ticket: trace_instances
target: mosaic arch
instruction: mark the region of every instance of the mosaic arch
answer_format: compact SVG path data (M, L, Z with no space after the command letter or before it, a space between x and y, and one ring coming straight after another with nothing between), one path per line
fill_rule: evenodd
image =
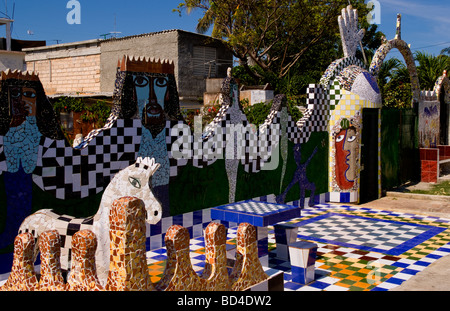
M444 71L442 76L439 77L436 82L433 90L438 98L443 90L445 92L444 97L444 102L448 104L450 104L450 81L447 75L447 71Z
M412 96L413 103L418 103L420 99L420 85L414 58L409 46L405 41L401 39L401 16L399 13L397 16L397 28L396 35L394 39L388 41L385 39L383 44L376 51L370 66L369 71L374 77L377 77L385 58L390 51L394 48L398 49L402 55L405 61L408 70L410 75Z

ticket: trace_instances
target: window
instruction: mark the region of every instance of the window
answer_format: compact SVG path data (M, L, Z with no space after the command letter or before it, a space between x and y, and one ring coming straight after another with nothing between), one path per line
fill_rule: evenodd
M216 48L201 46L193 46L193 72L194 76L199 76L209 78L213 78L217 76Z

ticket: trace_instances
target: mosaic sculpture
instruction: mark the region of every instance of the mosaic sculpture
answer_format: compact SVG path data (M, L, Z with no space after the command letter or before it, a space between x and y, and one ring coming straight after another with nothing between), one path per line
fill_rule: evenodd
M145 231L145 206L143 201L139 199L131 197L124 197L113 201L109 215L111 240L110 255L110 263L107 283L105 287L107 291L144 291L151 290L152 286L146 260Z
M139 156L152 156L161 166L152 178L153 194L162 206L162 217L168 217L172 212L168 193L170 184L176 183L186 185L182 179L177 179L184 166L191 165L196 168L206 168L220 158L209 158L225 147L227 128L232 125L241 126L247 131L237 145L230 143L229 150L242 152L238 162L232 158L233 163L243 166L245 172L257 173L263 170L273 153L280 149L283 161L283 173L278 183L281 190L288 159L288 144L289 140L307 142L309 133L318 129L308 124L316 124L314 112L305 115L300 125L295 123L284 108L276 102L263 126L256 132L251 131L239 104L232 108L229 91L224 93L222 106L216 118L201 136L200 146L206 151L201 157L187 160L175 157L172 148L173 143L180 138L176 127L185 124L180 115L177 91L173 71L173 62L125 57L119 62L114 97L115 105L104 127L92 131L74 148L64 138L61 132L58 119L47 99L36 74L9 71L2 74L1 104L0 110L9 111L8 102L16 102L11 96L19 98L16 92L9 92L8 84L25 86L23 101L17 104L17 120L21 119L22 111L32 102L36 102L36 124L41 134L38 146L20 150L21 168L27 162L26 171L22 168L13 173L7 171L19 162L8 162L5 156L10 140L5 139L11 120L4 123L5 135L0 137L0 170L7 199L5 228L0 239L0 249L12 244L21 224L32 211L31 202L39 201L33 195L44 193L59 200L86 200L76 208L82 211L86 202L106 189L115 175L123 169L134 164ZM67 260L70 238L78 230L90 227L94 222L93 218L79 219L65 213L65 215L50 214L51 218L58 218L60 231L63 257L61 263L64 271L70 268ZM239 172L235 164L233 170L228 169L230 190L228 201L218 201L209 205L188 207L195 209L210 207L233 200L240 183ZM53 207L46 202L39 202L39 209L44 209L34 221L45 215L45 211ZM193 147L196 143L190 135L181 138L191 142L190 150L202 150ZM106 240L99 234L98 241L101 250ZM224 81L224 90L230 89L231 78ZM30 156L25 150L37 150L37 155ZM105 274L99 270L99 276L104 284ZM282 128L280 148L277 142ZM32 92L27 89L32 86L38 91ZM203 200L195 200L195 204L201 204ZM158 110L154 103L165 109ZM242 118L231 118L232 114ZM205 148L209 143L212 149ZM163 123L161 115L166 116Z
M100 291L104 289L98 278L95 258L95 254L97 247L97 239L94 233L89 230L82 230L75 233L72 239L72 263L66 286L66 291Z
M167 262L164 274L159 282L153 284L150 279L146 256L145 235L146 210L144 202L139 198L127 196L114 200L109 211L110 251L110 262L107 281L105 285L100 284L96 271L95 256L97 245L96 236L90 229L79 231L72 237L72 268L65 284L62 276L60 263L61 247L61 238L57 230L48 230L38 236L41 260L41 273L38 281L34 271L34 237L29 233L19 234L16 239L12 272L4 286L0 287L1 291L126 291L214 291L245 290L268 279L259 261L255 227L246 223L241 224L238 229L236 262L230 275L228 274L226 254L226 228L222 224L210 223L205 230L206 254L205 270L201 276L194 271L190 259L190 236L187 229L179 225L173 225L166 231Z
M201 278L205 280L205 291L231 291L231 283L228 272L227 263L227 251L226 246L227 230L225 225L214 222L212 222L206 227L204 235L206 251L206 258L205 267L203 272Z
M415 61L409 46L405 41L401 39L401 16L399 13L397 16L397 22L396 35L394 39L388 41L384 38L384 43L378 48L373 57L372 61L370 65L369 72L375 77L377 77L385 58L390 51L394 48L398 49L402 55L404 59L408 69L411 81L411 85L412 97L414 103L418 103L420 99L420 86Z
M155 163L154 159L144 158L138 158L136 163L117 173L106 189L103 195L98 212L92 217L81 219L74 218L66 215L58 215L52 210L41 210L26 218L19 229L19 233L29 232L33 232L36 238L43 232L50 230L56 229L63 238L62 243L62 255L61 264L64 271L69 269L71 243L72 237L77 231L87 229L92 230L96 235L98 245L96 255L97 270L101 283L105 284L106 279L109 267L109 253L108 249L110 244L109 227L109 217L110 207L114 199L123 195L128 196L133 196L141 199L145 202L146 214L146 221L150 224L155 224L159 222L161 218L161 206L154 196L149 186L149 180L158 168L159 164Z
M238 228L237 239L236 260L230 276L232 284L232 290L237 291L243 290L251 286L264 281L268 278L259 262L258 256L257 233L255 227L247 223L241 223Z
M0 249L4 248L12 243L19 227L24 218L30 214L32 209L31 195L33 182L30 174L35 170L41 138L57 139L63 137L59 123L51 105L46 96L40 80L35 73L8 70L0 73L0 173L4 178L6 197L6 215L5 227L0 236Z
M14 243L14 259L12 269L7 281L0 289L0 291L34 291L39 289L39 285L34 268L34 247L35 241L33 236L29 233L24 233L17 236Z
M338 18L344 55L344 57L336 60L331 63L323 75L318 85L310 85L308 89L308 103L313 103L324 110L323 116L329 136L328 189L330 202L360 202L361 173L361 143L363 135L377 135L378 141L377 165L370 166L377 168L378 184L378 196L381 196L381 159L380 130L381 122L380 109L382 105L381 100L381 93L377 83L377 76L386 56L393 47L399 49L406 61L412 82L413 102L419 102L419 88L416 68L409 46L401 38L401 18L398 14L396 37L388 42L385 38L383 43L376 52L368 69L363 62L356 58L356 50L364 35L364 30L358 28L358 13L349 5ZM378 133L364 131L362 121L365 108L378 109Z
M152 178L152 186L156 196L163 206L163 216L166 217L170 215L169 185L170 167L168 152L166 141L167 127L171 123L166 121L175 121L182 120L178 99L176 83L174 76L174 63L166 60L161 61L152 59L123 57L118 65L118 71L115 94L120 100L120 116L126 119L135 116L142 121L142 130L138 156L155 158L156 162L160 164L160 168Z
M359 147L360 142L361 122L359 113L356 113L354 117L349 119L347 118L341 118L339 122L338 121L333 129L333 136L334 146L333 151L335 155L335 164L334 162L335 172L333 183L334 187L343 190L357 190L358 186L357 181L360 162Z
M362 39L364 37L365 31L364 29L358 29L358 13L356 9L352 9L349 5L347 8L342 9L342 14L338 18L338 22L343 45L344 57L351 57L355 55L359 43Z
M41 262L41 274L39 282L39 291L65 291L65 285L61 270L60 258L61 252L61 240L57 230L49 230L51 231L46 231L39 235L39 246Z
M166 287L162 288L165 291L200 291L204 289L205 280L200 278L193 269L192 266L189 253L189 243L190 237L187 229L179 225L174 225L169 228L166 235L166 245L170 245L169 247L172 253L170 255L168 250L168 257L172 261L166 271L170 273L170 279Z

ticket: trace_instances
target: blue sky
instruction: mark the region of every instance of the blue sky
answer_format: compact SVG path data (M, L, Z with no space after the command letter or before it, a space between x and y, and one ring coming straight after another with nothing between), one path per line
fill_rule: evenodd
M81 25L68 25L66 17L70 10L66 8L67 0L47 0L43 1L29 0L0 0L0 11L5 12L5 2L8 7L8 14L12 16L13 6L15 2L13 37L25 40L46 40L48 45L54 44L58 41L63 43L101 38L100 35L114 31L114 18L116 18L116 31L122 32L118 36L126 36L175 28L195 32L196 22L200 16L200 12L194 12L189 15L183 13L182 17L172 11L181 0L132 0L127 1L111 0L78 0L81 4ZM450 46L450 0L379 0L381 4L381 23L378 28L385 33L388 39L395 37L396 17L397 12L402 14L402 38L411 45L413 51L418 49L437 55L444 48ZM0 36L4 36L4 26L0 30ZM28 30L32 31L33 35L26 34Z

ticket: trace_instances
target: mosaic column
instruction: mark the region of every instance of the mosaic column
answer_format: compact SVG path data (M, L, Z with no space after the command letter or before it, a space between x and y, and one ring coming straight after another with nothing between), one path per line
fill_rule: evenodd
M204 290L205 280L201 279L192 268L190 257L190 237L188 229L185 228L179 225L173 225L168 230L166 234L166 238L169 243L172 252L171 256L173 261L173 255L175 254L176 265L170 281L164 291L200 291Z
M39 286L34 269L34 245L35 247L34 237L29 233L24 233L17 236L14 243L14 258L11 272L7 281L0 289L0 291L34 291L39 289Z
M265 273L258 257L257 232L255 226L245 223L241 223L238 228L237 238L236 261L230 276L232 283L232 291L241 291L266 280L268 277Z
M61 243L59 233L55 230L51 230L42 233L39 237L39 248L41 256L41 277L39 283L39 291L65 291L65 285L64 280L61 273L60 256L61 253L60 248Z
M111 207L110 214L110 247L111 251L110 266L106 288L109 291L143 291L152 290L153 286L151 283L146 260L146 248L145 244L146 240L146 227L145 223L146 215L145 206L143 201L139 199L131 197L124 197L114 201Z
M226 246L227 230L224 225L212 221L205 230L206 262L202 278L206 280L206 291L231 291L231 285L228 273L227 265Z
M102 285L101 285L97 276L95 258L95 254L97 246L97 240L95 234L89 230L84 230L76 232L72 238L72 264L70 273L66 287L66 290L71 291L99 291L104 289Z

